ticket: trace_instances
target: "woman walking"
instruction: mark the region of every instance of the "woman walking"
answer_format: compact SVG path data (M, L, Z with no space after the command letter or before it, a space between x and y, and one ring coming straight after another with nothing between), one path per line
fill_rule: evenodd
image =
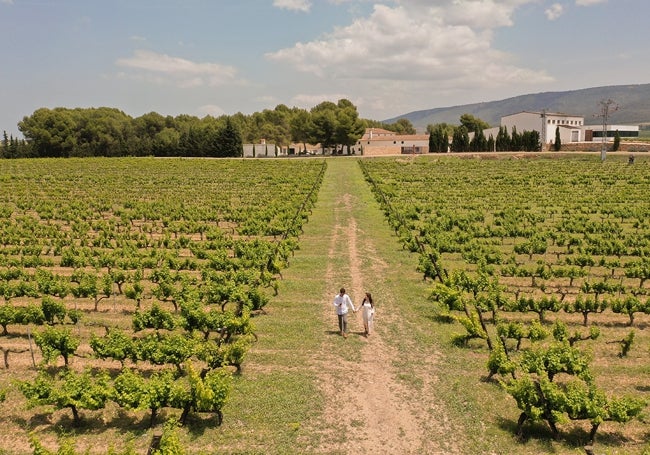
M363 301L361 302L360 309L362 310L362 314L364 329L364 336L368 337L373 329L373 320L375 311L374 304L372 297L370 293L366 292Z

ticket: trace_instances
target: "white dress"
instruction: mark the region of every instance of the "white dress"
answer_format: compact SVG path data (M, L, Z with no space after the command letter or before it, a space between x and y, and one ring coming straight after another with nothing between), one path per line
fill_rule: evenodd
M364 327L369 335L373 328L374 309L368 301L364 301L361 306L362 311L362 315Z

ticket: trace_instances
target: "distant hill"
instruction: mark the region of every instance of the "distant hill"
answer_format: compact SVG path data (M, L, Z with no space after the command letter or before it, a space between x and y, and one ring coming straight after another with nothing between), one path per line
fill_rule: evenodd
M468 113L487 122L492 126L499 126L501 117L524 111L540 111L544 109L549 112L557 112L571 115L584 116L585 124L597 124L601 122L600 113L600 101L610 99L618 105L618 110L610 114L609 123L628 124L638 125L650 122L650 84L639 84L635 85L627 85L607 86L560 92L547 92L523 95L502 100L416 111L384 121L390 124L401 118L407 118L419 132L424 132L426 125L440 123L459 124L459 119L462 114Z

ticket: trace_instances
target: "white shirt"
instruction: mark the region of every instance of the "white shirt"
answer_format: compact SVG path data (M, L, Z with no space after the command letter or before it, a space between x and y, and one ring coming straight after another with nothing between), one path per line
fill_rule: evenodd
M345 293L342 297L340 293L334 298L333 305L336 307L338 315L342 315L348 313L348 307L352 308L353 311L357 311L356 310L349 296Z

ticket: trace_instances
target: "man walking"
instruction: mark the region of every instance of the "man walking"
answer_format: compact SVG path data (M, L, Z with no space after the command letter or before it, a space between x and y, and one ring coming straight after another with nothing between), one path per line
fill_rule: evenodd
M348 330L347 327L347 318L348 308L350 308L355 312L357 312L350 298L346 293L345 288L341 288L339 294L336 295L334 299L333 304L336 308L338 319L339 329L342 336L346 339Z

